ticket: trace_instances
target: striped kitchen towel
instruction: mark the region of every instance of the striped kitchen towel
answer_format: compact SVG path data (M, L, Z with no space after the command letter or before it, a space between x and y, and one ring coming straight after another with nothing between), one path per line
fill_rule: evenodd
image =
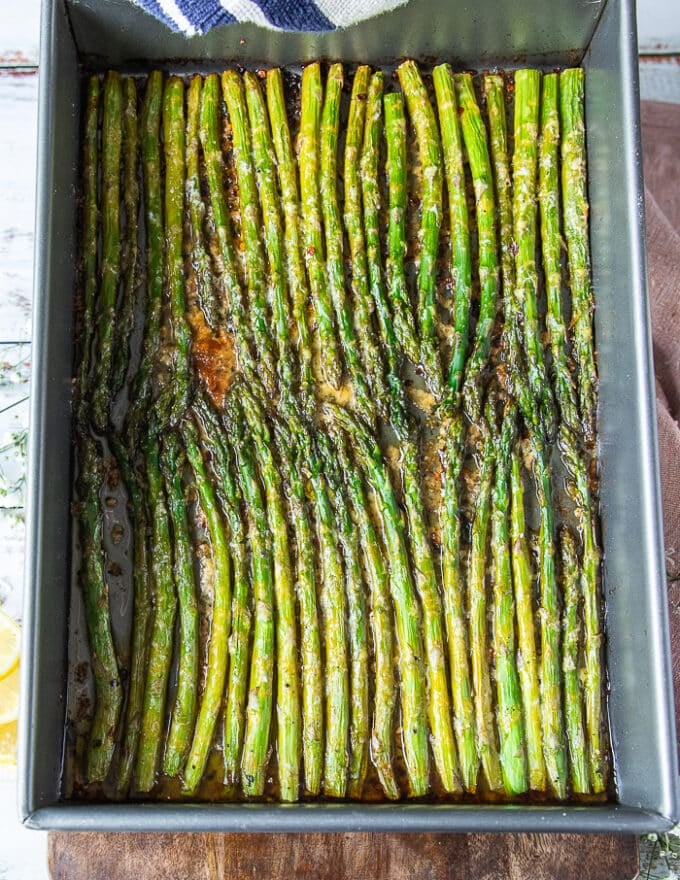
M174 30L182 32L188 36L204 33L217 25L250 22L272 29L291 31L329 31L346 27L405 4L409 0L133 0L140 6Z

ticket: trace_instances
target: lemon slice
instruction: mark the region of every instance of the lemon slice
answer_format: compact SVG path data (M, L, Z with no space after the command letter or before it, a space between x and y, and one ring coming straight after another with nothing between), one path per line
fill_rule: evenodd
M19 666L17 665L11 673L0 680L0 726L16 720L18 715L19 695Z
M17 721L15 721L0 725L0 767L7 766L14 766L16 763L17 741Z
M8 675L18 666L19 660L21 631L19 625L4 612L0 608L0 680Z

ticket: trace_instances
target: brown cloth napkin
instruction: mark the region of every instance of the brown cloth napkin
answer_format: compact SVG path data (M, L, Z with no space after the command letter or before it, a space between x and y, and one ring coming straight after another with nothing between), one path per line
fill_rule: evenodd
M664 523L664 530L676 711L676 725L680 720L680 348L680 104L643 102L641 107L646 206L648 273L651 307Z

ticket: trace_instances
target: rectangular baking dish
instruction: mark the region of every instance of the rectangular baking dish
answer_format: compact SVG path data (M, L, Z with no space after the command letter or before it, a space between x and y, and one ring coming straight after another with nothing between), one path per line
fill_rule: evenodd
M634 0L476 0L415 0L383 18L325 35L286 34L245 26L230 26L187 40L171 33L126 0L43 0L34 317L34 363L31 416L19 807L22 820L33 828L168 831L495 831L638 832L668 830L680 815L677 758L673 711L648 302L645 277L643 194L641 174ZM73 338L73 297L77 259L77 207L82 69L219 69L233 63L294 64L317 58L387 63L406 56L450 61L458 67L585 65L593 260L600 377L599 431L610 716L618 802L603 806L396 805L316 804L294 805L82 804L60 801L66 689L68 611L70 583L71 389Z

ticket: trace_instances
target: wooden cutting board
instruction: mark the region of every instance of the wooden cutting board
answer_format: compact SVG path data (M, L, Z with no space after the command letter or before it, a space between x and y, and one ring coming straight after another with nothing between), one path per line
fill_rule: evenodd
M51 880L202 880L361 880L505 880L634 880L638 875L637 838L599 835L423 834L204 834L92 833L51 833L47 845Z

